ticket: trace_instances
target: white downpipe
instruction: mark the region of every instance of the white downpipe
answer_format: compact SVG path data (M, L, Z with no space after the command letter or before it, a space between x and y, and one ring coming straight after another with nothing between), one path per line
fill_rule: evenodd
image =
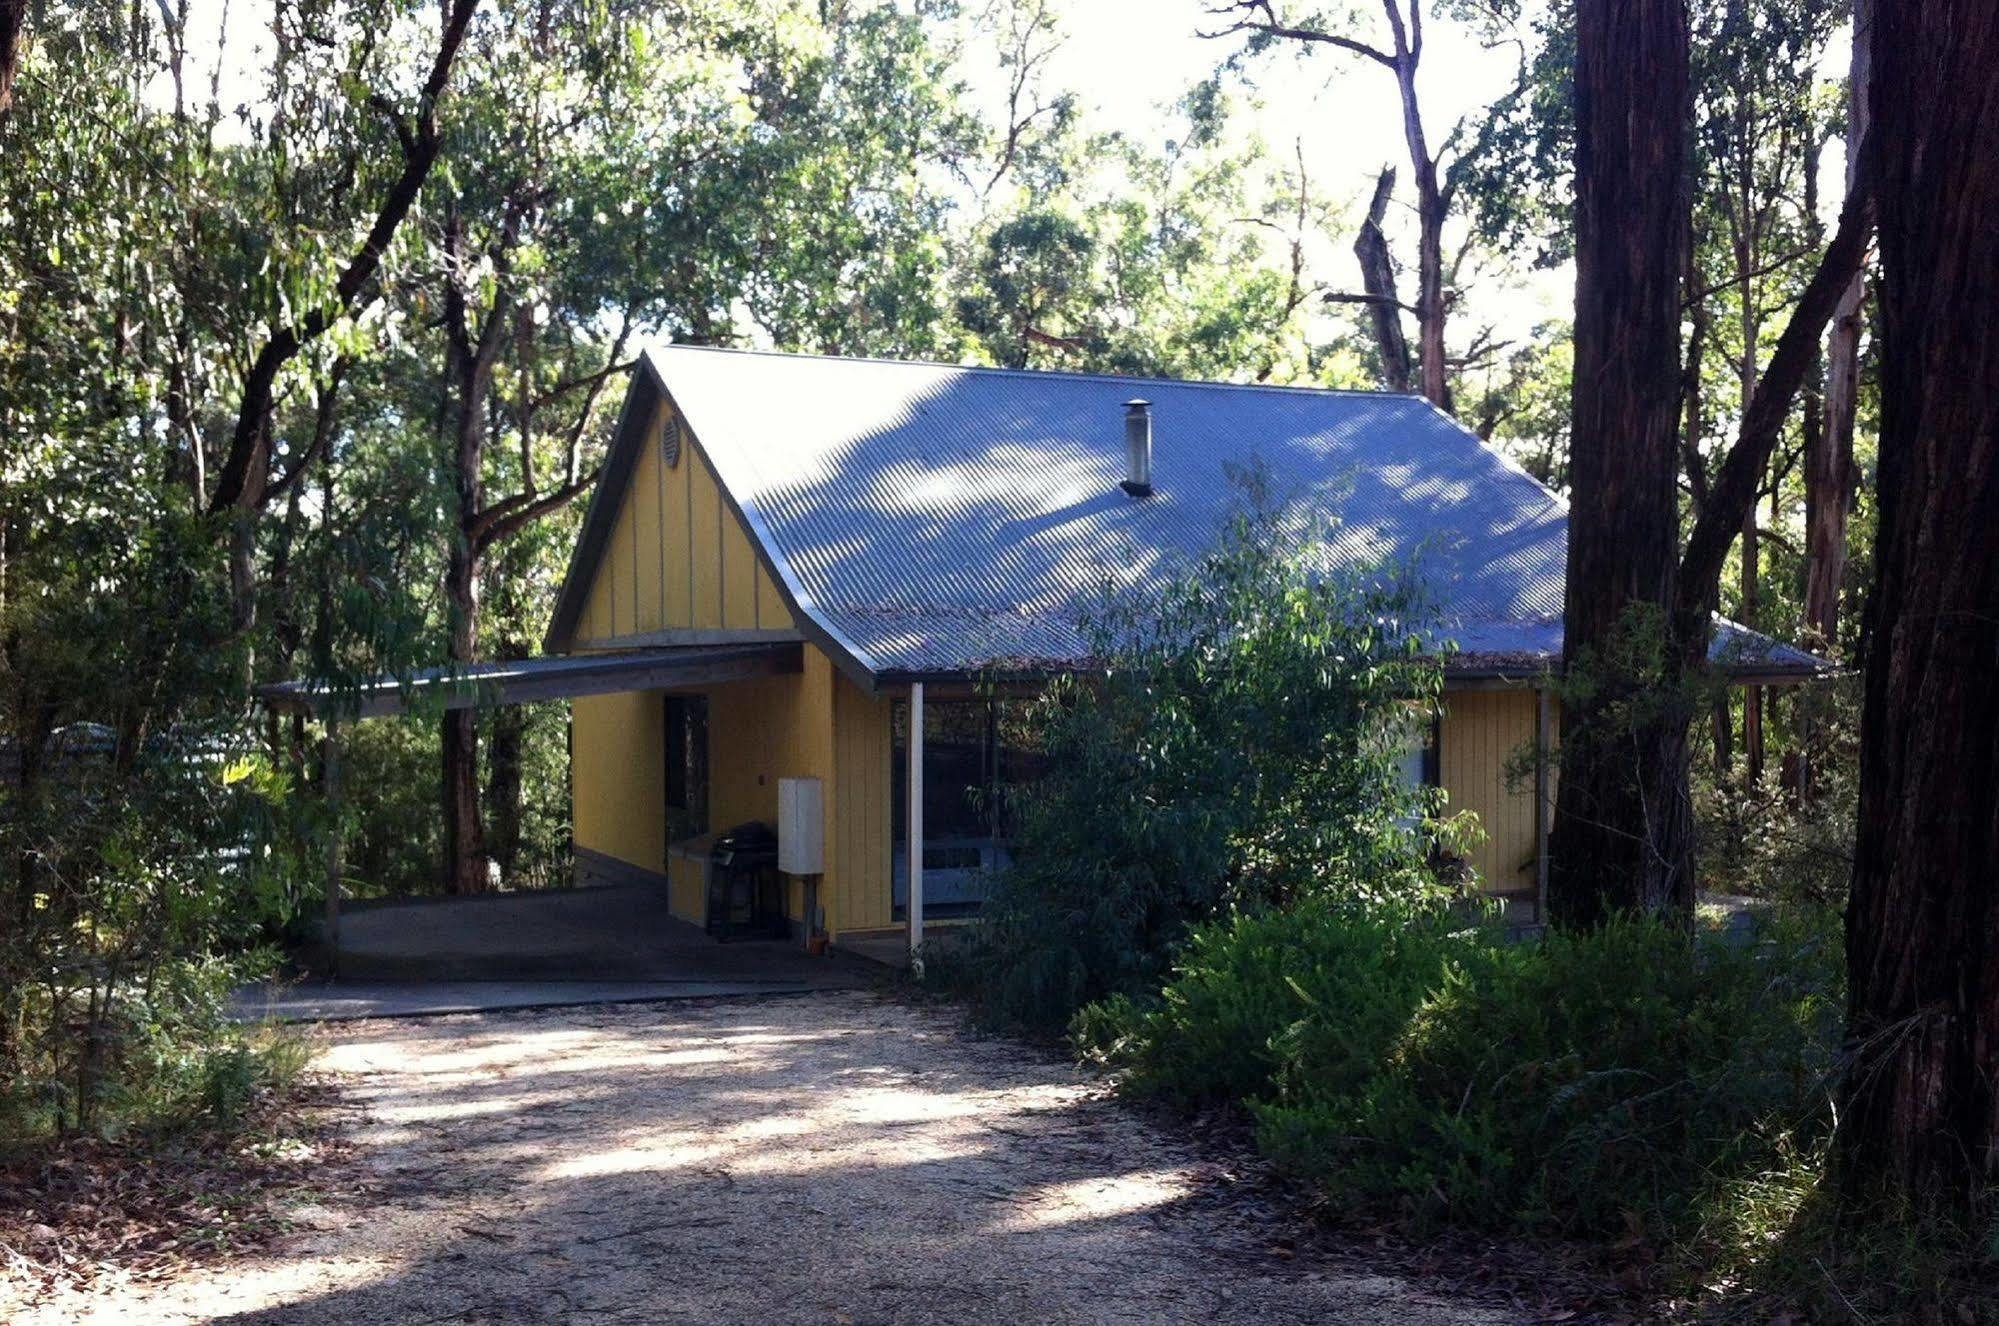
M923 973L921 950L923 942L924 838L923 805L924 768L924 683L914 681L909 689L909 733L907 747L907 839L906 850L908 885L907 919L912 972L920 978Z

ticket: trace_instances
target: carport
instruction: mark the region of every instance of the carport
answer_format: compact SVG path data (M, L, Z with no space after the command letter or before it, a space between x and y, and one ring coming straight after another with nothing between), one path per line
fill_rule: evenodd
M798 642L763 642L670 646L423 670L404 676L371 678L345 685L297 681L262 686L257 696L270 711L312 717L325 725L323 794L328 803L323 927L330 971L368 981L575 981L637 983L682 982L704 993L742 985L797 987L851 983L852 973L783 943L717 944L698 928L667 915L665 901L643 885L356 904L343 919L344 842L338 826L342 787L342 729L348 723L382 717L509 705L626 692L658 692L799 672L802 656ZM532 951L509 953L509 943L532 937Z

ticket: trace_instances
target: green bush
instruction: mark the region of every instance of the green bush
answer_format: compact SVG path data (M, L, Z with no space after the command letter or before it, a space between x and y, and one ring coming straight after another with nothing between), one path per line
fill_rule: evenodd
M1685 1230L1727 1185L1787 1164L1830 1126L1825 1094L1838 1033L1837 946L1822 927L1766 931L1750 943L1716 934L1692 936L1658 921L1621 919L1588 933L1555 933L1536 943L1508 944L1489 928L1464 928L1444 914L1366 916L1307 906L1287 912L1234 918L1196 934L1156 1006L1102 1005L1077 1019L1079 1045L1120 1072L1126 1089L1192 1104L1228 1095L1249 1105L1260 1145L1280 1166L1342 1205L1392 1206L1419 1221L1592 1235Z
M1014 796L1014 866L1000 876L957 964L962 982L990 1022L1058 1029L1084 1004L1118 994L1139 997L1157 989L1189 928L1234 908L1251 912L1323 894L1350 908L1443 892L1427 863L1434 847L1463 845L1464 826L1443 820L1436 790L1410 787L1402 774L1403 755L1433 714L1442 676L1418 629L1424 606L1413 575L1384 567L1357 574L1322 566L1324 545L1283 531L1278 521L1243 519L1211 554L1141 601L1111 597L1090 624L1100 669L1052 686L1036 701L1030 720L1048 772Z
M1245 914L1193 931L1178 955L1173 979L1155 1000L1142 1004L1124 996L1080 1010L1072 1027L1072 1041L1087 1060L1118 1071L1126 1090L1193 1107L1270 1098L1286 1065L1308 1048L1322 1082L1355 1087L1371 1073L1449 964L1476 962L1494 951L1495 937L1447 909L1420 906L1353 909L1328 898L1309 898L1286 910Z

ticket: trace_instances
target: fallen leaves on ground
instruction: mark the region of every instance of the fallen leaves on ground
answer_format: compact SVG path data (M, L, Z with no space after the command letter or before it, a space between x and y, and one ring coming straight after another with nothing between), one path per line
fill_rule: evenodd
M343 1175L345 1107L330 1080L309 1077L258 1104L239 1129L227 1135L197 1134L170 1139L71 1137L0 1164L0 1305L34 1303L62 1287L80 1287L110 1275L141 1281L168 1279L195 1262L252 1251L291 1228L290 1210L308 1190L323 1191Z

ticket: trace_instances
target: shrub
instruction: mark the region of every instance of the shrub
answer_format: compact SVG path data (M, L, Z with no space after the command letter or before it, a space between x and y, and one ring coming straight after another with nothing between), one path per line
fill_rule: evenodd
M1768 1163L1803 1130L1825 1125L1824 1093L1837 1036L1837 1002L1830 997L1832 958L1820 941L1796 936L1749 946L1717 936L1694 937L1658 921L1621 919L1583 934L1556 932L1538 944L1491 949L1476 964L1447 963L1375 1072L1356 1088L1337 1033L1330 1055L1319 1048L1327 1033L1314 1028L1295 1037L1275 1097L1256 1106L1261 1140L1272 1155L1337 1196L1396 1199L1415 1215L1491 1227L1521 1225L1578 1233L1681 1227L1709 1184Z
M1356 1087L1382 1058L1449 963L1476 961L1493 951L1495 938L1452 912L1432 905L1354 910L1327 898L1311 898L1287 910L1246 914L1195 930L1177 956L1173 978L1156 999L1145 1004L1123 997L1081 1010L1072 1028L1072 1040L1085 1059L1119 1071L1124 1089L1191 1107L1270 1098L1285 1067L1308 1045L1321 1080Z
M991 1022L1058 1029L1087 1001L1155 991L1188 928L1233 908L1249 912L1323 894L1350 906L1439 893L1426 856L1436 844L1461 845L1463 826L1441 822L1435 791L1408 786L1401 759L1434 708L1441 677L1417 630L1423 602L1410 574L1381 569L1359 574L1322 566L1324 544L1291 537L1273 519L1243 519L1208 557L1140 600L1109 598L1088 624L1101 669L1053 686L1035 703L1031 718L1048 773L1014 795L1014 866L1000 875L960 961L959 976Z
M1303 906L1287 912L1237 917L1197 933L1156 1006L1104 1005L1077 1020L1079 1044L1121 1072L1125 1089L1195 1104L1226 1094L1249 1104L1260 1146L1285 1169L1343 1205L1393 1206L1418 1220L1584 1234L1686 1229L1719 1187L1777 1167L1822 1136L1829 1123L1825 1087L1838 1037L1837 946L1822 929L1770 930L1748 944L1716 934L1692 936L1659 921L1619 919L1599 929L1510 946L1488 927L1465 928L1444 913L1364 916Z

